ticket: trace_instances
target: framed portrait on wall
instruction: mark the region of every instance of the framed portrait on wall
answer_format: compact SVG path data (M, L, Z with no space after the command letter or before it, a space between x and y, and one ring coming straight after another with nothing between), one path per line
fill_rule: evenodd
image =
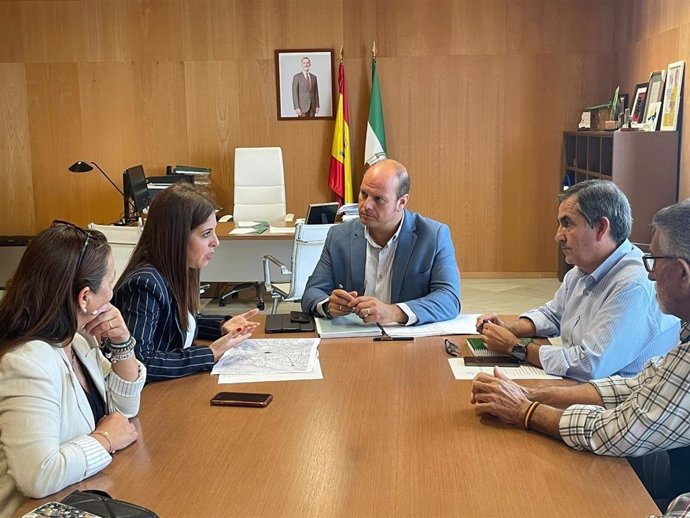
M275 51L275 62L278 120L301 120L334 119L334 84L333 51L328 49L289 49Z
M644 117L645 113L646 99L648 87L648 83L641 83L636 85L631 113L631 127L638 128L644 125L645 121Z
M684 71L684 61L679 61L668 65L661 117L661 131L676 131L680 106Z

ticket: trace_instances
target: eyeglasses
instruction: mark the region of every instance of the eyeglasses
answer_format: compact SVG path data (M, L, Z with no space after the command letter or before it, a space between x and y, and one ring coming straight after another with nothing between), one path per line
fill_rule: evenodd
M460 350L458 346L452 342L447 339L444 339L444 346L447 353L451 356L456 357L460 356Z
M673 256L655 256L651 254L647 253L648 254L643 254L642 258L644 266L647 272L652 272L654 269L656 260L666 259L670 259L674 260L678 259L683 260L690 263L690 260L683 257Z
M51 225L51 227L56 227L65 226L71 228L75 230L84 237L84 242L79 255L76 268L76 271L79 271L87 248L90 240L94 240L99 241L98 237L90 232L70 222L62 220L54 220Z

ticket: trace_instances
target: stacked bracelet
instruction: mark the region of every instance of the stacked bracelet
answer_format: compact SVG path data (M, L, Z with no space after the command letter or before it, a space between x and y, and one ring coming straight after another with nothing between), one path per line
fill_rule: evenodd
M533 401L530 405L525 415L524 422L524 429L529 429L529 426L534 413L536 409L541 403L537 401Z
M104 350L104 355L113 363L126 360L134 356L134 349L136 345L136 340L131 335L129 339L122 343L114 343L110 340L106 338L103 342Z

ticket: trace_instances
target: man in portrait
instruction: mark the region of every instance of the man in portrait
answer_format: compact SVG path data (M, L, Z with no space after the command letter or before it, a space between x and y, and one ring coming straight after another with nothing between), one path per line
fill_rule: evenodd
M305 56L301 61L302 70L298 73L294 75L292 82L292 94L294 110L298 117L315 117L319 112L319 104L318 81L316 76L310 72L311 63L310 58Z

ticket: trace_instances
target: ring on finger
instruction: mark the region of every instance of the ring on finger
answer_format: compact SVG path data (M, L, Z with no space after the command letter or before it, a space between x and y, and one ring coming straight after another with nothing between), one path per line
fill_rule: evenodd
M369 316L369 314L368 309L365 309L363 313L364 313L364 316L365 318Z

